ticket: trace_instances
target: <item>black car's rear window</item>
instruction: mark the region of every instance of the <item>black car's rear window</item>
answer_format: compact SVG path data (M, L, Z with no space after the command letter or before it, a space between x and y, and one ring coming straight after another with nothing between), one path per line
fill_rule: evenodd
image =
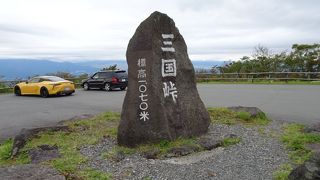
M126 72L127 71L118 71L114 73L117 75L115 76L122 77L127 77L128 76Z

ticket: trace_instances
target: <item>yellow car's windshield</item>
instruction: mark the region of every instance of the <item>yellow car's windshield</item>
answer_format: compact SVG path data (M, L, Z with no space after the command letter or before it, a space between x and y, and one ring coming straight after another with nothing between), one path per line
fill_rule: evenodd
M48 79L50 81L54 82L63 81L67 81L65 79L58 77L46 77L46 79Z

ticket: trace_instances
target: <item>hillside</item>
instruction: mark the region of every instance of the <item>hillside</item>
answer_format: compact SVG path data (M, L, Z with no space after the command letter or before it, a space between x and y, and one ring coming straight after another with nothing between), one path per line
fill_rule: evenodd
M59 62L47 60L20 59L0 59L0 77L5 76L1 79L11 80L19 78L23 79L37 75L44 75L50 73L54 73L58 71L68 72L75 75L79 75L85 73L91 74L105 67L112 65L117 64L119 69L127 69L127 64L125 60L115 60L93 61L95 60L90 61L68 62ZM197 69L209 69L215 65L219 65L223 62L219 61L193 61L194 67Z

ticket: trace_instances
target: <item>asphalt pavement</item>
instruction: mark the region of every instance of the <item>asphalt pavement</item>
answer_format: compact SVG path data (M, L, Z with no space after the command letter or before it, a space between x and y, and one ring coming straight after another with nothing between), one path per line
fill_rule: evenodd
M23 128L30 128L54 125L59 121L71 119L73 117L85 114L97 114L107 111L121 111L123 100L125 95L125 91L113 91L109 92L96 90L90 91L77 90L75 94L70 96L43 98L35 96L22 96L18 97L11 94L6 94L0 95L0 141L6 138L14 136ZM268 114L268 116L274 120L279 120L309 124L320 122L320 86L294 85L251 85L217 84L198 84L198 90L203 101L207 107L236 106L253 106L258 107Z

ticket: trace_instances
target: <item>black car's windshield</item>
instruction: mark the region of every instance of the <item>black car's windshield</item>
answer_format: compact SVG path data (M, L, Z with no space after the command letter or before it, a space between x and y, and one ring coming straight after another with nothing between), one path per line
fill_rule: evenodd
M45 78L53 82L64 81L66 80L59 77L47 77Z

